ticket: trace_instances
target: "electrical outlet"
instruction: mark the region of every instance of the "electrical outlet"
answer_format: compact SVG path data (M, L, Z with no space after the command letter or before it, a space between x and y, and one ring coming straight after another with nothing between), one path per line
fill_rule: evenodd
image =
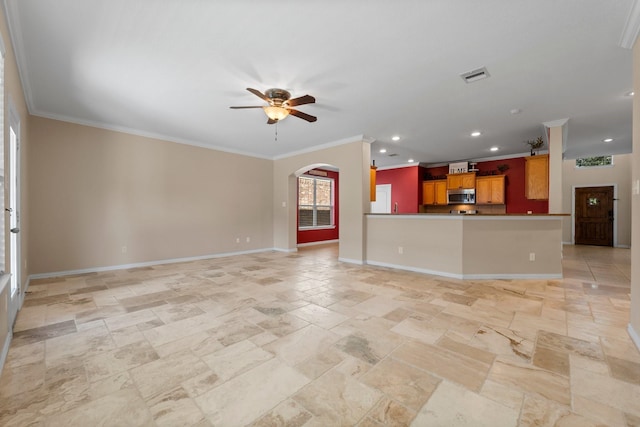
M246 237L246 242L249 243L251 239L249 238L251 237Z
M399 254L403 254L403 247L401 246L398 247L398 252Z
M236 243L240 243L240 239L238 236L236 239Z
M123 254L126 253L127 253L127 246L122 246L121 251Z
M535 261L536 255L535 253L530 253L529 256L529 260L531 261Z

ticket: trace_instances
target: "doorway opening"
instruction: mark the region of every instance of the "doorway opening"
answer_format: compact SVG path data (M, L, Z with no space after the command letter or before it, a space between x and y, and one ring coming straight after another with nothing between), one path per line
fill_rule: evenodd
M338 168L327 164L313 164L301 169L296 172L296 243L298 248L321 245L333 244L337 247L339 242L340 210L339 196L340 188L340 176Z
M11 274L10 279L9 308L9 320L12 325L15 321L18 310L20 309L25 294L21 288L20 249L20 174L20 158L19 154L20 132L20 117L10 101L9 106L9 160L8 164L9 168L8 178L9 204L6 209L9 215L9 226L10 230L9 237L9 270Z
M583 187L575 188L574 199L574 241L576 245L614 246L615 213L614 202L614 186L600 186L596 187Z

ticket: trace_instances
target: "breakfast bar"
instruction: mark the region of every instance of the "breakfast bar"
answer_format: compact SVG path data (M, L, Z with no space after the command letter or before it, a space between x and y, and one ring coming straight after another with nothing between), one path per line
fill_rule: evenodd
M461 279L553 279L562 277L562 220L567 215L554 214L452 215L448 214L367 214L365 223L366 231L366 251L365 258L367 264L389 267Z

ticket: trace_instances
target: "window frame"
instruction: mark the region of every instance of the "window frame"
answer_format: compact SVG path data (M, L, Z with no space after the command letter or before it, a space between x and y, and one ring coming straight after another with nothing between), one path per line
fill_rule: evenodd
M577 158L575 160L575 169L581 169L602 168L609 168L614 166L614 155L603 155L599 156L593 156ZM599 165L578 165L578 160L583 159L600 158L600 157L604 158L609 157L611 158L611 162L609 164Z
M303 174L298 177L297 184L297 227L299 231L321 230L332 229L336 229L335 208L335 179L331 177L323 177L307 174ZM303 204L300 203L300 178L310 179L313 180L313 205ZM330 205L317 205L317 181L326 181L330 182ZM313 214L313 223L316 225L306 226L300 226L300 210L301 206L307 207L311 207ZM317 225L317 215L318 207L323 208L329 208L330 214L330 220L331 224L327 225Z

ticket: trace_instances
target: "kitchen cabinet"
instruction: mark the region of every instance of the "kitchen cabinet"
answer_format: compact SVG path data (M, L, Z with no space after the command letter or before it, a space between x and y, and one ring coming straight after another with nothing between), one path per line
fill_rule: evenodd
M447 188L447 180L432 180L430 181L423 181L423 205L447 205L447 196L446 192Z
M547 200L549 192L549 160L548 153L544 155L538 155L527 157L525 157L525 196L527 199L540 200Z
M476 174L475 172L467 172L469 173L449 174L447 176L447 189L471 189L475 188Z
M505 204L505 175L497 175L495 176L478 177L476 180L476 204Z
M375 166L371 166L370 169L370 201L375 203L376 199L376 173L377 167Z

